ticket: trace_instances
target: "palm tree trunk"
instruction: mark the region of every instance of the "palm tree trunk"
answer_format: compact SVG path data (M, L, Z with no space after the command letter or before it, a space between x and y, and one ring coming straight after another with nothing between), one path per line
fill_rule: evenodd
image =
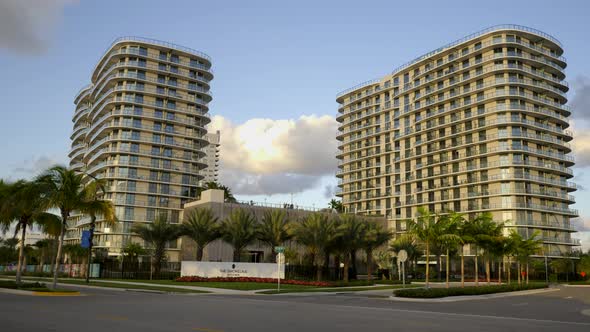
M464 266L465 268L464 261L464 248L462 245L461 252L461 287L464 288Z
M25 244L26 228L26 223L22 223L21 236L21 241L19 249L19 253L17 266L16 277L16 285L20 285L21 281L22 271L22 266L24 258L24 248Z
M196 260L198 261L202 261L203 255L204 250L202 246L198 245L197 247Z
M61 233L59 238L57 251L56 256L56 260L53 272L53 278L52 287L54 290L57 286L57 283L58 273L61 261L63 243L65 235L67 217L67 213L62 213L62 222Z
M350 256L349 254L345 254L344 257L344 263L343 280L344 282L348 282L349 280L349 272L350 260Z
M501 285L502 268L503 260L503 259L499 261L498 262L498 284Z
M519 260L517 263L518 284L520 287L521 283L521 265Z
M508 256L508 261L507 276L507 280L509 286L511 283L511 258L512 257Z
M429 243L430 242L426 241L426 261L425 280L425 284L426 288L429 288L429 253L430 255Z
M366 250L367 258L367 279L370 281L372 281L373 266L372 257L372 249L368 249Z
M357 279L357 275L356 256L356 250L352 250L350 254L350 263L352 276L350 276L354 279Z
M236 262L240 262L240 250L238 248L234 248L233 255L233 261Z
M527 260L526 267L526 283L528 286L529 282L529 263Z
M475 255L474 259L475 267L475 274L474 272L475 278L475 285L478 286L479 286L478 269L478 257L477 248L475 245Z
M446 254L446 288L449 288L449 250L447 247Z
M485 261L486 267L485 265L486 273L486 277L487 285L490 285L490 258L486 256Z

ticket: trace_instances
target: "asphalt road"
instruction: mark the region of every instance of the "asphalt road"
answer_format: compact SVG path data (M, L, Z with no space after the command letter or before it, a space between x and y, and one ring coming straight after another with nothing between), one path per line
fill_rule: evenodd
M252 296L160 294L104 290L83 290L86 296L72 297L40 297L0 294L0 331L66 331L86 332L95 331L108 332L123 331L127 332L166 331L203 331L207 332L224 331L361 331L529 331L590 331L590 288L563 288L558 291L523 296L444 303L419 303L397 302L351 294L340 294L316 296Z

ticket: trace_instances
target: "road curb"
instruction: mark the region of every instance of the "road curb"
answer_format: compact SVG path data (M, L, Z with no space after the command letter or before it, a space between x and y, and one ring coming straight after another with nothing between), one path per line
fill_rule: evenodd
M481 295L453 296L438 298L425 299L423 298L407 298L391 296L389 298L391 301L408 302L437 303L456 302L460 301L479 300L491 299L508 297L521 296L558 291L560 288L547 288L545 289L527 290L523 291L509 292Z

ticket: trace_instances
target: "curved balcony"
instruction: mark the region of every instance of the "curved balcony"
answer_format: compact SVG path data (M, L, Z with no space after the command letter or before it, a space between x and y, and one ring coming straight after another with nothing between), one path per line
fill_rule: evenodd
M570 232L576 232L575 226L569 223L554 222L550 222L546 221L545 222L538 220L516 220L515 222L507 223L506 222L506 226L512 226L519 227L517 226L532 228L549 229L560 230L564 230Z
M148 38L132 36L127 36L125 37L120 37L114 40L112 44L108 47L101 58L95 66L93 73L96 73L99 65L104 61L106 56L109 54L109 50L113 49L117 44L128 43L140 43L148 45L152 45L160 47L164 47L166 49L172 49L183 52L188 54L205 60L210 64L212 64L211 57L203 52L179 45L168 42Z
M110 147L106 147L96 151L92 155L88 154L86 156L90 158L85 163L92 168L94 162L105 156L107 154L128 154L149 157L165 158L167 159L179 161L188 161L199 167L206 168L207 164L201 161L201 158L205 156L204 152L200 151L197 151L197 157L189 156L186 155L177 151L173 151L170 153L162 151L158 153L156 153L150 150L126 148L121 147L117 148Z
M108 160L97 164L87 170L87 173L94 174L104 168L115 166L122 167L133 167L151 170L158 170L167 171L172 173L187 174L195 176L202 176L197 173L201 170L197 167L185 166L181 166L183 167L177 165L168 167L160 166L155 166L151 163L145 162L123 162L115 160Z
M204 100L205 104L211 101L212 97L209 90L202 87L200 87L195 84L172 83L171 81L167 81L158 79L151 78L146 75L142 75L135 73L116 73L108 76L99 87L93 90L93 94L98 94L104 89L106 85L115 80L126 79L131 79L156 85L164 85L169 88L185 90L187 92L197 92L202 94L208 100Z
M536 35L555 43L559 48L561 44L553 37L547 34L537 30L522 26L514 25L502 25L488 28L475 33L450 43L433 51L429 52L410 61L398 67L392 71L390 75L395 75L409 69L419 63L426 63L433 60L433 57L449 50L453 50L458 49L457 45L466 43L487 34L490 34L497 31L518 31ZM452 62L460 61L460 57L471 55L475 52L478 52L485 47L497 44L506 43L512 43L524 46L539 53L549 56L561 63L557 66L564 70L567 61L564 57L540 47L521 40L511 39L504 37L499 39L493 39L487 42L482 42L482 46L476 47L475 45L469 46L467 52L462 52L459 57L453 59ZM374 84L378 84L381 80L375 79L360 84L354 87L342 91L337 94L337 101L341 102L343 96L360 89ZM440 65L446 65L449 60L445 59ZM437 67L431 70L439 69ZM550 61L547 65L551 65Z
M94 74L99 77L105 66L109 64L114 57L122 55L132 55L140 57L147 59L153 60L159 63L165 63L169 65L176 66L182 66L188 69L192 69L197 70L209 76L208 79L211 80L213 79L213 71L210 66L178 60L179 61L172 61L166 57L162 57L158 54L148 51L141 51L138 49L130 48L125 49L121 49L115 50L103 56L103 64L99 70Z
M117 103L122 103L136 105L144 107L146 106L149 108L156 108L183 114L185 115L198 116L204 125L210 123L210 116L207 111L202 111L194 109L179 107L172 107L164 103L150 102L143 100L138 100L130 96L125 96L123 97L110 97L100 108L96 110L92 116L92 121L96 124L95 120L97 116L101 115L103 110L108 104Z
M98 173L95 177L99 179L117 179L121 180L122 179L139 180L143 182L149 182L161 184L167 184L176 186L195 187L199 187L198 183L183 183L181 179L176 179L173 177L168 181L161 179L157 179L153 178L148 175L132 175L127 173L115 172L113 173L107 172L99 174ZM195 177L199 177L196 174Z

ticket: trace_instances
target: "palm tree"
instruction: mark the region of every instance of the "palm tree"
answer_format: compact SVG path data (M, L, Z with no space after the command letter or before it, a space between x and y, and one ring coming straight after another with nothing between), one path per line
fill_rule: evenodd
M418 239L424 243L426 260L425 282L425 286L429 288L430 256L431 247L437 244L436 243L444 225L443 219L439 218L423 207L419 207L417 217L407 221L409 233L413 234Z
M47 259L51 259L52 248L54 244L55 241L51 239L42 239L35 242L34 246L38 248L39 252L39 265L42 270L44 264Z
M48 235L51 240L52 238L51 245L52 246L51 251L52 255L49 261L51 265L51 271L53 271L55 264L57 249L59 241L59 236L61 235L61 231L62 225L60 217L54 214L53 217L44 219L39 222L41 230L44 234Z
M79 208L79 211L90 216L90 236L89 241L90 245L87 252L88 253L86 270L87 282L89 282L91 258L92 258L92 253L94 230L95 230L97 217L101 217L102 222L110 226L114 225L117 220L115 213L115 208L111 201L103 200L102 197L106 192L106 182L102 179L95 179L85 186L85 192L86 196L83 203Z
M306 216L302 222L298 223L293 226L293 234L297 242L306 247L307 252L310 254L312 263L317 267L317 281L321 280L322 275L321 262L321 255L326 253L327 247L333 244L333 242L335 235L335 221L324 214L314 213Z
M216 182L210 181L212 182L207 182L204 184L204 188L199 191L201 191L210 189L214 189L223 190L224 192L224 196L225 202L230 203L236 203L237 201L233 195L230 188L224 185L222 185Z
M522 264L524 264L526 269L526 285L529 281L529 270L530 256L536 254L542 246L542 240L537 238L540 232L536 231L525 240L517 231L512 230L509 236L512 242L513 246L513 250L517 258L518 274L518 282L520 286L521 280Z
M147 252L146 251L140 244L132 242L129 242L123 249L124 260L125 258L132 263L136 263L138 260L139 256L143 255Z
M270 211L267 211L263 216L257 230L257 238L271 247L272 254L271 255L271 262L276 262L276 256L275 247L282 245L286 241L292 238L292 234L290 233L288 228L289 222L287 214L284 210L274 210Z
M181 230L179 225L167 223L167 214L159 214L154 222L150 223L135 224L132 228L132 232L134 233L148 244L152 250L151 254L153 258L152 265L152 269L154 272L157 279L160 275L161 263L165 257L166 247L169 242L177 240L181 234Z
M204 248L211 242L221 237L220 226L218 222L218 218L214 216L210 208L199 208L201 209L196 209L188 213L182 226L182 234L193 240L196 244L197 249L196 254L196 260L200 261L202 260Z
M233 262L240 262L240 255L243 249L250 244L256 239L256 235L257 221L253 214L243 209L236 209L221 223L221 238L233 247Z
M344 283L349 281L349 267L351 263L351 259L355 259L353 253L362 247L366 228L366 223L357 218L355 215L345 215L341 217L341 222L336 229L336 235L337 241L341 244L340 247L343 258L344 268L343 279Z
M421 255L421 251L419 246L413 235L408 233L406 233L401 236L395 239L390 246L390 250L397 254L402 250L405 250L408 256L407 261L412 263L414 268L418 259ZM398 269L398 273L400 272Z
M449 288L450 283L449 276L449 263L451 254L451 250L455 250L463 241L459 234L459 230L460 226L464 223L464 218L460 213L452 212L451 211L450 215L444 217L441 221L440 229L437 241L440 247L444 250L446 250L446 271L445 275L446 279L446 288Z
M491 213L487 212L479 215L476 219L476 226L479 232L475 235L475 239L478 246L483 249L485 263L486 279L488 286L490 283L490 270L491 252L497 242L501 240L502 234L503 224L494 222Z
M16 277L16 283L20 285L21 281L22 268L24 257L24 251L27 227L31 227L35 223L41 220L51 218L53 215L46 212L46 195L44 186L40 183L36 181L27 181L21 180L9 186L3 185L4 197L0 207L0 223L5 233L12 223L16 222L14 238L20 230L21 234Z
M344 207L341 201L334 199L332 199L328 204L329 208L333 209L334 210L339 213L343 213L344 211Z
M365 252L367 257L367 270L368 280L371 281L372 279L373 265L373 251L377 248L388 243L392 239L393 235L391 231L384 229L382 225L376 223L370 222L366 224L364 237L362 240L361 245Z
M45 208L56 208L60 210L61 222L61 229L56 256L55 265L53 271L53 280L52 287L56 289L59 268L62 256L62 248L67 225L67 220L73 211L79 210L84 204L87 198L87 194L83 185L83 176L80 174L63 166L56 166L51 168L38 177L37 181L43 183L47 188L48 203Z

